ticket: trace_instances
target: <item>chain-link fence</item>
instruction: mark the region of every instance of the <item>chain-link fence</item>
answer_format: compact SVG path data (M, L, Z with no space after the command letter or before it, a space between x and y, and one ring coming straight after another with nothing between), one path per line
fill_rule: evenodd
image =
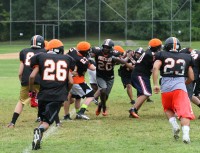
M43 0L45 1L37 0L26 1L18 0L11 0L5 4L9 9L8 19L0 20L0 31L1 35L0 39L3 41L9 41L10 44L17 43L24 43L24 39L29 41L33 35L38 34L42 35L45 39L49 40L53 38L58 38L62 39L69 38L78 38L84 40L99 40L99 45L103 39L110 37L115 40L119 39L123 40L123 45L134 45L133 40L148 40L151 38L156 37L164 39L170 36L177 36L180 40L191 42L191 11L192 5L191 0L150 0L120 0L116 1L110 0L59 0L51 1Z

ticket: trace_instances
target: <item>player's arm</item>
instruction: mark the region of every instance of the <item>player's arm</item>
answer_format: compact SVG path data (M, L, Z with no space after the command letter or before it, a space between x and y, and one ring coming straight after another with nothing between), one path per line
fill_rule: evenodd
M113 58L114 62L122 64L124 64L127 68L131 69L135 68L134 67L132 64L128 63L124 60L117 57L113 57L115 56L111 57Z
M23 71L24 69L24 64L21 60L19 67L18 76L21 83Z
M186 80L185 84L190 84L193 80L194 82L194 73L192 68L191 65L188 69L188 76Z
M77 70L78 72L78 68L79 67L75 66L73 71L71 71L71 73L73 76L77 76L78 74Z
M70 91L73 85L73 79L72 74L69 70L68 77L68 91Z
M34 67L34 68L32 72L29 77L29 91L32 92L34 91L34 88L33 87L36 76L38 74L39 70L39 66L38 66Z
M93 64L89 64L88 66L88 70L89 69L93 71L97 70L96 69L96 66Z
M160 92L160 88L158 82L159 71L162 64L162 61L158 60L157 60L154 62L152 75L153 79L154 88L153 89L155 93L156 94Z

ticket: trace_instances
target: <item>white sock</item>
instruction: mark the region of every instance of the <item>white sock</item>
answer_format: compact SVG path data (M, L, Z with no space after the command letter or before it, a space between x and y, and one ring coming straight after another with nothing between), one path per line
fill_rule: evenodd
M189 135L190 127L188 126L182 126L182 129L183 135Z
M169 122L172 126L174 130L175 129L179 128L179 126L177 122L175 117L171 117L169 120Z

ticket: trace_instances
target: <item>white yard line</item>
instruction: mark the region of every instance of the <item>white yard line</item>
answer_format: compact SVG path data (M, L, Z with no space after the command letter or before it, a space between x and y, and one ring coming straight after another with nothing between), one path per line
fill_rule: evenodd
M57 132L59 128L54 125L51 125L47 131L45 133L44 131L44 135L42 139L42 140L46 140L49 136L51 136ZM23 149L22 153L30 153L32 149L32 145L29 145L24 149ZM70 113L70 114L72 117L75 113L75 109L73 109ZM31 140L30 143L31 144Z

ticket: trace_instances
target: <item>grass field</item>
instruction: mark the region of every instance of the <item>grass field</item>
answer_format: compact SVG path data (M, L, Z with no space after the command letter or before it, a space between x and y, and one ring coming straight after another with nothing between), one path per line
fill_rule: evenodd
M191 144L187 145L182 142L181 140L175 141L172 136L172 130L164 114L162 109L160 95L153 94L152 99L156 102L152 103L145 103L139 111L140 119L133 119L128 117L128 111L131 106L126 92L123 88L120 78L116 75L115 82L110 96L108 102L109 111L109 116L105 117L101 116L95 117L95 111L96 107L92 102L88 110L87 115L92 119L88 121L73 120L69 122L63 121L62 123L63 127L55 127L54 123L49 130L45 133L42 145L42 149L37 151L31 151L31 145L33 134L33 129L39 124L35 122L37 110L29 107L30 106L25 106L24 110L18 120L14 129L9 129L5 126L10 122L14 108L18 100L20 85L18 79L18 70L19 60L0 60L0 105L1 103L0 112L0 153L26 153L30 152L47 153L126 153L199 153L199 142L200 138L199 131L200 131L199 120L197 119L191 122L191 129L190 133L191 139ZM199 108L192 104L196 117L199 117ZM1 53L7 53L3 50L11 50L10 47L1 50ZM200 48L197 41L193 48ZM63 108L60 113L60 118L63 119ZM71 108L71 112L74 112L72 104ZM117 66L115 70L117 73ZM136 95L134 88L134 95Z

